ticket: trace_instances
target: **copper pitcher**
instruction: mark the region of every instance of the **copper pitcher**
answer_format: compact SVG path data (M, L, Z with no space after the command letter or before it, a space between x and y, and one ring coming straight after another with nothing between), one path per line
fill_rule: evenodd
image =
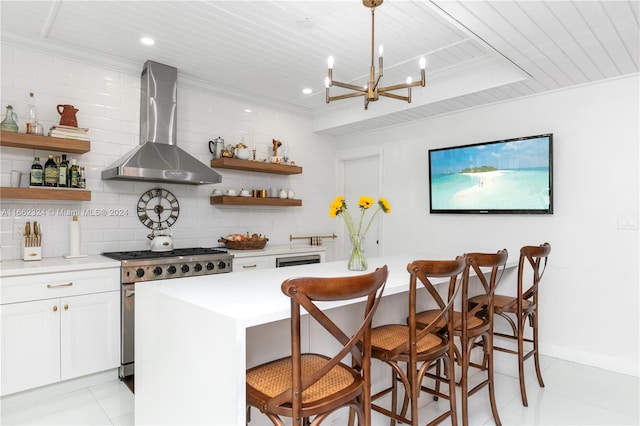
M57 105L57 110L61 117L59 124L65 126L78 127L77 122L76 114L79 110L72 105Z

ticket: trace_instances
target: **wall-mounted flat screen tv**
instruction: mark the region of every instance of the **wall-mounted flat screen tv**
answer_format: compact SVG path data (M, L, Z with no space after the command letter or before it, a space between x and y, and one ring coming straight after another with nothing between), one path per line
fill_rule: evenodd
M553 214L553 134L539 135L429 150L429 177L430 213L495 214Z

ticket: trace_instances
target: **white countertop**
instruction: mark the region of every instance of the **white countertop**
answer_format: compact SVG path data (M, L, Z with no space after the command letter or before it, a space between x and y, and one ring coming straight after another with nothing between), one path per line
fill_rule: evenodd
M298 266L249 271L241 273L222 274L166 280L136 284L136 290L148 289L232 319L244 327L248 327L288 318L290 314L290 301L280 290L281 283L288 278L304 276L327 277L361 275L386 264L389 269L389 275L384 293L388 295L406 291L409 279L406 266L413 257L403 255L372 258L368 259L369 270L365 271L348 271L346 261L340 261ZM358 302L351 301L322 305L328 308Z
M120 261L115 260L99 255L93 255L85 257L70 259L62 257L56 257L46 258L36 261L25 261L18 259L6 260L0 261L0 277L22 276L26 275L73 271L78 270L110 268L119 268L121 264Z
M315 253L320 252L324 252L328 249L324 246L317 246L294 244L279 244L279 245L267 243L264 249L254 250L239 250L225 249L236 258L242 258L258 256L281 255L291 255L308 253L313 252Z

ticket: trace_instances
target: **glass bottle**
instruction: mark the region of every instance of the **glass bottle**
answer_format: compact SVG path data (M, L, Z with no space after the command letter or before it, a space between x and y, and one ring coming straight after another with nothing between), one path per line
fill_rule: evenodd
M80 166L79 168L78 181L78 188L85 189L86 187L86 171L84 166Z
M49 155L44 167L44 186L51 187L57 187L59 177L58 172L58 168L54 160L53 155Z
M33 92L30 92L28 101L25 112L26 112L25 117L25 126L27 134L36 134L37 124L37 109L35 104L35 100Z
M43 186L43 168L39 161L40 161L39 157L35 155L34 161L31 167L30 174L30 186Z
M11 105L7 105L6 110L6 115L4 119L0 124L0 129L3 131L14 132L18 132L17 118L17 114L13 111L13 107Z
M66 154L62 154L62 159L59 165L58 184L59 187L68 187L68 176L69 166L67 160L67 155Z
M70 180L70 184L68 185L72 188L78 188L79 172L78 167L75 158L71 160L71 166L69 172Z

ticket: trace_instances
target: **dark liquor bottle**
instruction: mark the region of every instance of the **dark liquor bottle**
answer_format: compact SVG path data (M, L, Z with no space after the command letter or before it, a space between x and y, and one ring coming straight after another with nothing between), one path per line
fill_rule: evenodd
M36 156L30 170L30 186L43 186L43 168L39 161L41 160Z
M58 186L61 187L68 187L69 169L69 165L67 161L67 157L66 154L62 154L62 159L59 165L59 173Z
M58 168L54 160L53 155L49 155L44 167L44 186L51 187L57 187L58 183Z

